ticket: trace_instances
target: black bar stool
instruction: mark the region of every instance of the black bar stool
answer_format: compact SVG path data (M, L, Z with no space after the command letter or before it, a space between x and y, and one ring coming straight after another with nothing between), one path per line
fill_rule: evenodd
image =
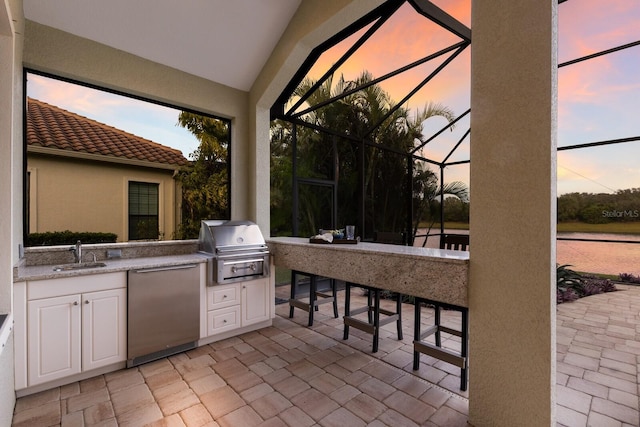
M415 298L414 331L413 369L418 371L420 352L461 368L460 381L460 388L463 392L467 389L468 372L468 335L469 321L468 308L421 298ZM469 244L469 235L462 235L443 234L441 238L440 249L463 250L468 250ZM459 330L441 325L441 309L457 311L461 313L461 324ZM423 304L433 305L435 314L434 324L421 332L421 308ZM461 338L461 349L458 353L441 347L441 336L442 332ZM428 343L423 340L431 335L435 335L435 344Z
M396 306L396 312L380 308L380 294L385 291L381 289L353 283L346 283L345 292L344 340L348 339L350 327L354 327L365 332L373 335L373 347L372 352L378 352L379 332L380 327L395 321L397 325L398 340L403 340L401 311L403 295L399 294L393 294L397 297ZM390 232L374 232L374 242L389 244L406 245L406 238L404 233ZM351 287L358 287L367 290L367 305L356 309L351 309ZM367 311L367 321L355 318L355 316ZM385 316L383 319L379 319L381 314Z
M460 389L464 392L467 388L468 371L468 310L467 308L419 298L415 298L415 303L414 344L413 369L418 371L420 353L426 354L435 358L459 367L461 369L460 378ZM461 312L461 329L458 330L441 325L441 309L453 310ZM423 303L433 305L435 310L435 320L434 324L421 332L421 307ZM441 347L441 332L457 336L461 338L461 350L459 353ZM428 336L435 334L435 345L424 341Z
M401 310L402 298L402 294L394 294L397 296L395 312L380 308L380 294L383 290L363 285L347 282L345 286L345 305L344 328L344 340L347 340L349 336L349 328L352 327L373 335L372 352L374 353L378 351L379 343L380 327L395 321L397 326L398 340L403 340ZM351 287L358 287L367 290L367 305L351 310ZM365 312L367 313L367 321L355 318L355 316ZM382 320L380 317L381 314L385 316Z
M326 278L329 282L329 290L331 294L318 290L318 281L324 279L314 274L293 270L291 271L291 284L289 306L290 304L289 318L293 318L294 312L294 308L298 308L307 311L309 317L308 322L308 326L313 326L314 316L314 312L318 310L319 305L327 303L333 303L334 318L338 317L337 297L336 288L336 280L331 278ZM297 276L305 276L309 278L309 297L308 302L303 301L298 295L298 280Z

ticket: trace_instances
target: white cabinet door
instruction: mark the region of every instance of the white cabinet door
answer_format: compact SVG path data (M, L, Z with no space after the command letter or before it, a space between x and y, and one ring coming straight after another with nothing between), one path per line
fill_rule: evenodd
M81 372L81 339L80 330L81 316L80 295L69 295L67 296L28 301L28 371L29 385L34 385L61 378Z
M82 370L86 371L126 360L126 289L109 290L82 294Z
M248 325L270 319L269 288L269 279L268 279L253 280L242 284L242 326Z

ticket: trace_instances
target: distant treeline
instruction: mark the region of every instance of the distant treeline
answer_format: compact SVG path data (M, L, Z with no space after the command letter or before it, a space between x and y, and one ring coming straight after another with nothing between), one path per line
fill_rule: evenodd
M591 193L570 193L559 196L557 202L558 222L581 222L593 224L601 224L613 222L629 222L640 221L640 188L633 188L624 190L618 190L613 194L601 193L597 194ZM453 197L444 200L444 213L445 221L464 222L469 222L469 203L465 203ZM433 201L432 217L439 221L439 201Z
M558 222L582 222L594 224L600 224L612 222L629 222L640 221L640 188L631 188L633 189L619 190L613 194L603 193L596 194L592 193L572 193L564 194L558 197L557 209L558 215Z
M453 197L449 197L444 200L444 215L445 221L456 222L469 223L469 216L470 202L464 202L457 198ZM439 220L439 201L435 201L437 208L438 215L436 215L438 222Z

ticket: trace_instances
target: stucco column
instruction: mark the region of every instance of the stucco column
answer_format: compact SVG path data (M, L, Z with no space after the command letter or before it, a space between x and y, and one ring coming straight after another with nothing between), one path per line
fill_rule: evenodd
M22 12L22 1L5 2L0 7L0 196L3 200L0 204L0 313L11 313L13 304L12 271L13 266L18 260L19 253L18 245L22 243L22 152L22 87L21 78L23 17ZM15 403L14 382L14 354L13 347L14 333L10 332L7 341L2 343L0 350L0 425L10 425Z
M249 138L253 145L252 153L255 159L254 168L254 175L251 183L253 199L249 202L255 222L259 225L264 235L269 237L270 233L270 138L269 129L270 123L269 110L263 106L257 105L251 105L249 114L250 120L250 125Z
M470 270L470 345L469 422L476 426L555 426L555 271L557 56L557 0L518 0L514 1L474 1L472 9L471 138L471 175L472 203L470 223L471 245Z

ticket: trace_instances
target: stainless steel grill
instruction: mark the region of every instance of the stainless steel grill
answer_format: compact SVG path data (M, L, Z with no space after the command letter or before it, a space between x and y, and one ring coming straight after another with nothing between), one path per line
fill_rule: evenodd
M208 256L207 267L207 286L212 286L222 284L255 279L269 276L269 251L259 227L251 221L204 220L201 224L199 239L199 251Z

